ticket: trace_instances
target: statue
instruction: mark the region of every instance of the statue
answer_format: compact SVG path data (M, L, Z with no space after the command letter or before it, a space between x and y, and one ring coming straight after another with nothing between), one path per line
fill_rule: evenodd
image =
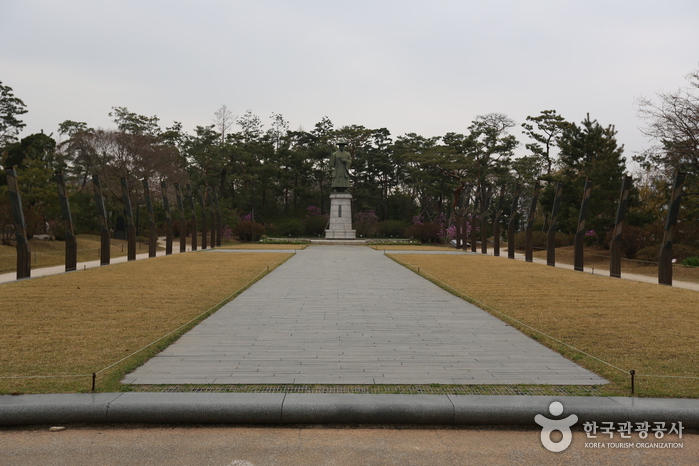
M351 157L350 153L344 150L347 143L341 140L338 144L339 150L333 153L330 157L330 165L333 169L333 173L331 187L333 192L345 192L350 186L349 170L351 163Z

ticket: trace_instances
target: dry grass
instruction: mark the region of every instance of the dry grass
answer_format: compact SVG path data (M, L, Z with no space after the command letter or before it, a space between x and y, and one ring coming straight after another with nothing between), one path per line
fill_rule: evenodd
M174 330L226 299L264 272L292 255L281 253L259 254L242 252L237 254L189 253L161 257L0 285L2 300L0 314L3 330L0 340L0 377L62 375L87 375L101 370ZM0 379L0 393L47 393L85 391L90 389L90 378L5 379ZM119 390L118 380L173 341L173 336L99 375L97 390ZM192 324L179 331L178 335L191 328Z
M525 324L626 371L636 370L636 394L643 396L682 397L699 397L699 353L699 293L688 290L616 279L488 256L474 255L453 256L395 255L397 261L412 268L418 268L427 277L433 277L485 306L501 312ZM522 331L612 382L602 390L607 394L630 395L630 376L515 323ZM643 377L648 375L691 377L696 379ZM494 315L509 322L505 317L491 310Z

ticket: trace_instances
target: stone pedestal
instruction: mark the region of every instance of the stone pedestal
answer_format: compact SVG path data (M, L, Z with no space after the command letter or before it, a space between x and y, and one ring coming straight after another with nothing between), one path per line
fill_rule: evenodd
M352 195L348 193L333 193L329 196L331 200L329 226L325 231L325 239L356 239L356 230L352 230L352 216L351 203Z

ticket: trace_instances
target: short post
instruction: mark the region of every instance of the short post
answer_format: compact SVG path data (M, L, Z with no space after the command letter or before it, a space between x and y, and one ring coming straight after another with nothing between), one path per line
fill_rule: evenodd
M672 285L672 252L674 237L674 232L680 208L681 194L685 177L684 173L678 171L673 184L672 195L666 219L665 229L663 243L659 252L658 267L658 283L670 286Z
M65 272L74 271L77 267L77 241L74 232L69 202L67 195L64 178L62 172L56 172L54 176L57 183L58 193L63 225L65 233Z
M187 184L186 187L188 194L189 201L191 212L192 231L191 250L196 252L197 248L197 243L198 229L196 211L195 203L194 198L190 184Z
M501 186L500 195L497 203L496 208L493 224L493 237L494 235L493 254L495 256L500 256L500 218L502 210L504 200L505 186Z
M529 214L525 231L525 262L533 262L533 237L532 239L534 216L536 211L536 207L538 199L539 190L540 188L539 183L536 183L533 191Z
M625 175L622 181L622 187L617 212L616 221L610 245L610 277L621 278L621 239L622 231L629 200L629 194L632 181L631 177Z
M179 239L180 253L186 252L187 223L185 213L182 194L179 183L175 182L176 199L180 216L180 235Z
M154 213L150 195L149 183L145 177L142 181L142 185L144 190L144 195L149 221L149 242L148 247L149 253L149 258L156 257L157 245L157 232Z
M207 220L206 209L204 197L200 188L197 191L199 203L201 211L202 219L202 249L207 249L207 238L208 234L207 227Z
M128 183L126 178L121 178L122 194L122 200L124 204L124 211L126 218L127 240L128 245L127 254L127 260L130 261L136 260L136 235L131 202L130 200Z
M10 200L10 204L13 217L15 232L17 257L16 262L16 278L19 279L31 277L31 252L26 233L26 226L22 206L20 193L18 187L17 176L15 168L5 168Z
M173 248L173 223L171 214L170 210L169 201L167 195L167 186L165 181L161 181L161 189L166 220L165 227L166 225L166 255L171 255Z
M95 174L92 178L94 195L97 207L100 225L100 235L101 239L100 248L100 266L110 265L110 254L111 250L109 229L99 176Z
M584 192L579 215L579 219L574 241L574 270L579 271L584 271L584 241L585 225L591 197L592 180L588 179L585 182Z
M515 259L515 229L517 221L518 215L518 206L519 200L520 186L516 185L513 197L513 201L511 209L510 217L508 223L508 259Z
M563 184L559 181L556 186L556 191L549 224L549 228L547 234L547 265L551 266L555 266L555 239L557 227L557 218L559 214L561 202L561 198L563 189Z

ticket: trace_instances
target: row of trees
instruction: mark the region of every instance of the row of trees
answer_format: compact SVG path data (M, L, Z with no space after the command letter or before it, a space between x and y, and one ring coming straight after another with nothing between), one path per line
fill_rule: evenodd
M594 183L589 226L593 237L602 245L613 223L622 176L628 170L614 125L604 126L588 115L579 123L570 122L552 109L530 117L521 125L527 138L525 156L514 157L520 143L511 133L517 124L504 114L494 113L476 117L463 133L448 133L439 137L425 137L411 132L394 138L387 128L367 128L358 124L338 128L325 116L310 131L292 130L282 115L273 114L267 129L260 118L249 111L236 118L225 105L215 112L213 123L186 133L179 122L163 129L157 117L136 114L123 107L114 107L111 113L116 129L91 128L87 123L67 120L59 125L57 138L40 133L17 140L26 108L9 87L0 85L2 96L0 143L3 165L21 168L23 195L35 224L58 218L52 174L56 170L64 171L73 189L71 204L86 210L92 198L88 186L92 173L101 175L112 211L121 211L119 178L128 178L134 204L142 203L140 179L159 180L217 188L229 226L243 215L271 227L306 215L308 206L317 206L322 214L328 209L330 188L328 158L339 140L345 140L353 157L352 181L355 212L375 212L377 220L410 222L416 216L428 221L442 215L453 219L454 207L484 205L503 188L508 202L515 190L529 194L536 183L543 183L539 224L544 228L551 206L556 182L563 182L564 194L558 228L567 233L574 233L585 179L590 178ZM637 176L628 223L647 232L653 242L653 228L659 224L672 172L683 169L690 175L699 173L698 99L699 71L689 76L690 86L675 93L659 94L659 101L641 100L638 107L647 124L646 132L659 144L634 157L646 170L644 177ZM685 223L694 218L695 204L684 202ZM96 224L83 220L82 230L97 230Z

